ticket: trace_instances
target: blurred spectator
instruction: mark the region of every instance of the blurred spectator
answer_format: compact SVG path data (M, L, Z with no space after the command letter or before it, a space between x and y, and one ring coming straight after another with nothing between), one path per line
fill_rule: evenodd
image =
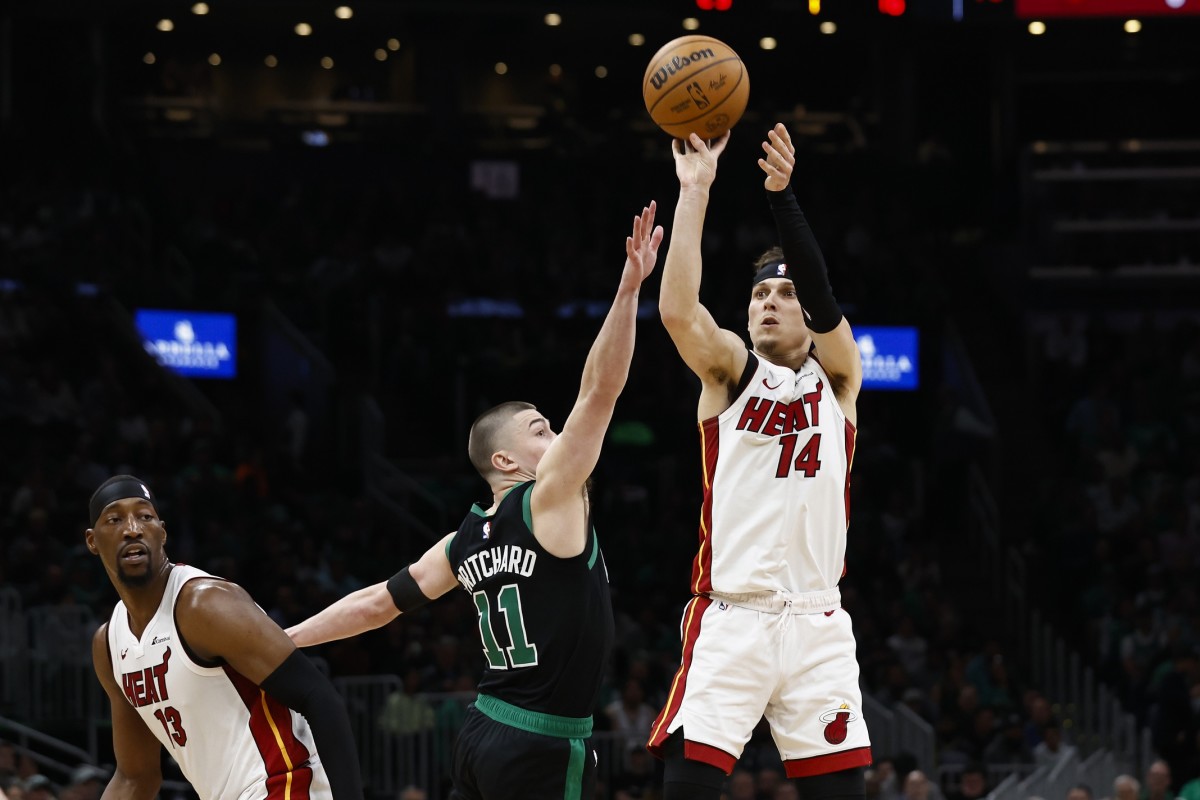
M920 683L925 682L928 643L924 637L920 635L911 616L905 613L900 619L895 633L888 637L887 644L894 652L911 680Z
M1042 740L1033 749L1034 762L1040 766L1045 765L1050 767L1063 758L1077 754L1076 747L1063 742L1061 728L1056 720L1051 719L1042 727Z
M729 800L756 800L755 781L753 773L745 769L735 768L728 779L728 789L727 793Z
M769 766L758 770L756 778L756 795L760 798L773 798L781 785L788 782L783 772L774 766Z
M435 713L428 700L419 694L421 675L417 669L411 667L405 674L402 688L389 694L377 718L377 725L380 730L392 735L402 735L415 733L432 729L435 722Z
M774 792L769 796L771 800L801 800L799 791L795 784L791 782L783 782L777 786Z
M1114 780L1112 790L1113 791L1112 800L1139 800L1140 784L1132 775L1124 774L1117 776Z
M933 800L932 789L933 785L921 770L913 770L905 778L903 790L903 800Z
M61 800L99 800L111 775L109 771L92 765L82 765L72 772L69 783L62 793Z
M642 743L626 748L623 762L625 766L612 780L612 788L615 793L624 792L626 796L632 800L647 800L656 794L657 787L662 783L656 772L656 763Z
M1021 716L1015 713L1011 713L1005 716L1002 726L985 748L983 756L986 763L990 765L1009 764L1014 765L1034 763L1034 757L1025 739Z
M892 759L885 756L875 757L872 765L865 770L865 792L866 800L898 800L899 794L896 771Z
M983 765L977 762L966 764L960 775L959 785L956 791L947 794L947 800L978 800L988 794L987 776Z
M1072 786L1067 792L1065 800L1094 800L1094 793L1088 784L1079 783Z
M629 678L624 683L620 697L607 705L603 711L611 723L611 729L625 737L625 741L620 745L625 752L632 748L644 746L649 739L650 729L656 716L656 711L645 702L644 689L641 681L635 678Z
M1172 779L1170 767L1163 759L1157 759L1151 763L1146 772L1145 783L1138 796L1140 800L1175 800L1175 795L1171 789Z
M21 786L23 790L23 800L58 800L57 788L46 775L36 774L25 779Z

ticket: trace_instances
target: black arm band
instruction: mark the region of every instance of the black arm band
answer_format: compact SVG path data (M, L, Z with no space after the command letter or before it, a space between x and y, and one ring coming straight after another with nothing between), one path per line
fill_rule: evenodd
M260 687L264 692L304 716L308 722L314 738L320 761L326 772L335 800L363 800L363 791L359 763L354 737L343 700L326 677L322 675L308 657L296 649L274 672L261 682Z
M397 609L404 613L408 613L430 602L430 598L423 594L415 579L411 575L407 566L388 580L387 588Z
M843 316L831 289L823 255L790 186L779 192L766 192L775 220L789 274L796 287L800 302L806 312L808 328L816 333L827 333L837 327Z

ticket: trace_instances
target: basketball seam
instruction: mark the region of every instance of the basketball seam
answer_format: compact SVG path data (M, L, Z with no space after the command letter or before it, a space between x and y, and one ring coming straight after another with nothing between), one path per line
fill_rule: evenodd
M695 75L700 73L711 67L731 61L736 61L742 64L738 80L723 99L717 105L728 99L728 95L732 93L740 84L745 74L745 68L739 57L735 56L702 65L699 69L680 77L681 82L686 81ZM667 93L665 93L656 100L653 105L648 108L649 113L653 116L654 110L657 106L665 98Z

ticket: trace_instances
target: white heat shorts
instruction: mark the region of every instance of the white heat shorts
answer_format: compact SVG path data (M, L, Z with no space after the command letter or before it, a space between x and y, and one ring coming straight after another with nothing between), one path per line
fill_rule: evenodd
M681 629L683 657L665 706L652 727L649 749L661 757L661 749L669 734L682 727L685 735L685 756L731 772L758 722L765 716L789 777L805 777L871 764L870 741L862 713L856 647L850 616L840 608L840 594L835 590L801 595L772 594L695 596L685 609Z

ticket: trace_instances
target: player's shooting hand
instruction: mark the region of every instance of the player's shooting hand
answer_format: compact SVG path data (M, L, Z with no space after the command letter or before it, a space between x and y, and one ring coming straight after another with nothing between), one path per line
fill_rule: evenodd
M795 150L786 127L778 122L768 134L767 140L763 142L764 157L758 159L758 164L766 175L764 186L769 191L781 191L787 187L790 181L795 161Z
M730 134L728 131L719 138L707 143L696 134L691 134L688 141L676 139L672 141L672 150L681 187L696 186L709 187L715 179L718 159L728 143Z
M664 235L663 226L655 226L654 221L656 210L656 201L651 201L648 207L644 207L640 215L634 217L632 235L626 238L626 250L627 258L622 276L622 286L636 289L653 270L656 263L658 250Z

